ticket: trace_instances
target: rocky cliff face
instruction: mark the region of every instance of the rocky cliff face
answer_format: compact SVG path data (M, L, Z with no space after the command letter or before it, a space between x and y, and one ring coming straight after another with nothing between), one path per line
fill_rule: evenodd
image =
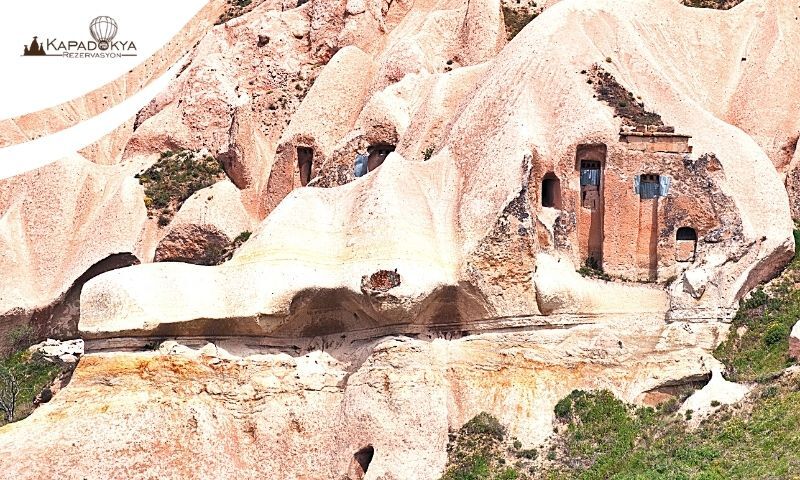
M121 477L210 478L233 476L244 478L343 478L353 470L354 454L367 447L375 449L366 478L437 479L444 468L449 427L460 425L482 410L495 413L525 445L535 446L552 432L552 405L574 388L609 388L628 401L646 400L646 393L666 383L693 380L687 376L719 365L706 351L715 341L712 337L690 346L675 344L661 334L663 320L657 316L632 316L609 323L540 330L508 329L508 333L478 334L461 337L425 334L369 340L347 335L294 340L279 347L256 338L220 340L216 345L197 343L194 350L171 341L164 343L156 353L95 353L82 358L69 386L26 420L5 427L0 439L0 466L14 478L39 478L57 470L81 478ZM15 457L25 451L25 462Z
M739 299L780 270L794 250L790 204L791 167L781 142L798 132L796 57L788 54L799 41L798 8L779 1L747 2L725 12L689 8L667 0L637 2L572 0L551 4L510 41L500 1L308 1L295 8L269 1L206 31L179 77L132 122L100 142L124 146L119 164L103 168L77 157L2 183L0 241L6 244L0 265L20 280L0 284L0 313L19 324L55 302L81 277L79 333L88 346L70 385L28 419L0 433L0 464L21 479L63 470L90 478L132 476L359 478L357 452L373 447L367 478L438 478L446 462L447 432L481 411L492 411L527 445L547 438L554 402L574 388L608 388L627 401L650 402L667 386L704 378L719 364L708 354L724 336ZM164 151L206 152L219 160L227 179L194 193L163 219L148 213L153 197L132 177L171 155ZM189 265L211 250L252 229L254 235L222 266ZM137 265L89 277L80 275L105 258L120 253ZM56 184L69 174L88 185L77 194ZM96 433L68 446L63 431ZM80 228L63 228L66 217Z

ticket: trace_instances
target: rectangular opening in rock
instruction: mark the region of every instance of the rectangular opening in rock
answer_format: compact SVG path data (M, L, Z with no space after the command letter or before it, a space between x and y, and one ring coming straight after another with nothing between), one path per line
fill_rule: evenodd
M562 208L560 184L560 181L553 172L548 172L543 178L541 192L541 206L559 209Z
M300 182L302 186L306 186L310 182L311 178L313 163L314 150L309 147L297 147L297 162L300 175Z
M604 237L603 170L606 161L607 149L606 144L583 144L576 147L576 167L579 171L580 194L578 201L580 207L576 213L578 226L579 244L582 261L602 270L603 246Z
M695 229L690 227L680 227L676 233L676 241L675 260L678 262L690 262L694 261L697 241L697 234Z

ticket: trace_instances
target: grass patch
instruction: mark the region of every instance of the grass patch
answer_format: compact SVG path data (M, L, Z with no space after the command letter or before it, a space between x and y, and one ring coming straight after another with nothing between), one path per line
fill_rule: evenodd
M587 71L580 72L588 76L587 83L592 85L596 93L596 97L614 109L616 116L622 118L624 124L633 126L646 125L653 125L662 126L663 122L659 114L647 111L644 107L644 103L631 92L617 82L615 78L596 63ZM612 59L606 56L605 62L611 63Z
M551 461L544 466L543 478L558 479L714 479L793 478L800 474L800 436L796 433L800 423L800 394L797 390L798 383L796 379L771 386L771 397L756 392L749 403L737 411L725 406L706 420L695 430L690 431L681 417L661 410L627 405L606 391L596 392L575 391L562 401L558 414L561 433L555 437L552 450L548 457Z
M515 439L508 439L505 428L495 417L483 411L469 421L457 432L451 432L448 447L448 463L442 480L523 480L532 478L525 472L533 472L532 460L538 456L536 450L521 450L522 443Z
M507 39L510 42L523 28L540 14L540 10L536 10L536 3L532 7L522 6L512 6L503 4L502 9Z
M227 0L224 12L220 16L215 23L217 25L224 23L234 18L236 18L250 11L264 1L262 0Z
M594 258L590 257L589 256L583 266L578 269L578 273L584 277L598 279L608 281L613 281L612 277L605 273L602 268Z
M555 405L556 427L546 459L541 461L540 479L703 479L800 478L800 372L784 369L793 362L788 358L788 337L791 326L800 318L800 292L794 287L800 279L800 256L796 254L781 276L766 287L757 289L741 304L733 323L730 337L716 349L715 355L727 365L727 377L737 381L761 381L746 399L733 407L712 399L711 405L719 410L702 421L696 429L689 429L687 423L696 414L690 410L678 416L679 400L672 399L654 408L625 404L607 391L589 392L576 390ZM800 231L795 230L795 243L800 242Z
M683 5L691 7L700 8L709 8L713 9L726 10L732 8L741 3L744 0L683 0Z
M225 177L221 164L211 156L203 156L188 150L178 152L164 151L157 162L142 173L136 175L145 191L145 203L150 217L157 217L161 226L167 225L186 199L197 191L212 185Z
M795 362L788 356L788 339L792 327L800 318L800 290L793 287L800 279L800 255L796 252L794 257L781 275L766 288L760 287L751 293L749 297L740 303L740 307L732 322L731 331L726 341L719 345L714 353L726 366L726 376L732 381L764 381L778 374L785 368ZM800 230L794 230L795 243L800 245Z
M0 403L3 415L0 419L0 425L19 420L28 416L34 410L34 399L42 390L50 384L61 371L61 367L44 359L40 356L31 354L27 349L22 349L5 356L0 362Z

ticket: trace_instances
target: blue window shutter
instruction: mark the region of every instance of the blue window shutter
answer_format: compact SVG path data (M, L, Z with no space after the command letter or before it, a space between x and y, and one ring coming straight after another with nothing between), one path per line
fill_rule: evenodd
M355 177L359 177L364 176L367 172L367 165L368 155L364 154L358 154L356 157L354 171Z
M640 182L641 178L640 175L636 175L634 178L634 191L636 195L639 195L640 191Z
M671 183L671 177L667 175L662 175L659 177L660 187L660 196L667 196Z
M600 185L600 170L595 168L581 168L580 175L580 185L583 186L589 185L598 186Z

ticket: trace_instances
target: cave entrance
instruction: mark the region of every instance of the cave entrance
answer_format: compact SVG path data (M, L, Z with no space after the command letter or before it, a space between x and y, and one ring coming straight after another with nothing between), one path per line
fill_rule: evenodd
M300 175L300 180L301 186L305 186L310 182L311 178L313 163L314 150L309 147L297 147L297 162Z
M372 445L368 445L355 453L351 462L351 466L347 476L353 480L359 480L363 479L374 456L374 449Z
M676 233L676 244L675 259L679 262L690 262L694 261L697 241L697 234L695 229L690 227L680 227Z
M368 149L367 171L370 172L378 168L385 160L388 155L395 150L395 145L385 144L377 144L375 145L371 145Z
M559 209L562 208L561 200L560 181L552 171L543 176L541 194L541 206Z

